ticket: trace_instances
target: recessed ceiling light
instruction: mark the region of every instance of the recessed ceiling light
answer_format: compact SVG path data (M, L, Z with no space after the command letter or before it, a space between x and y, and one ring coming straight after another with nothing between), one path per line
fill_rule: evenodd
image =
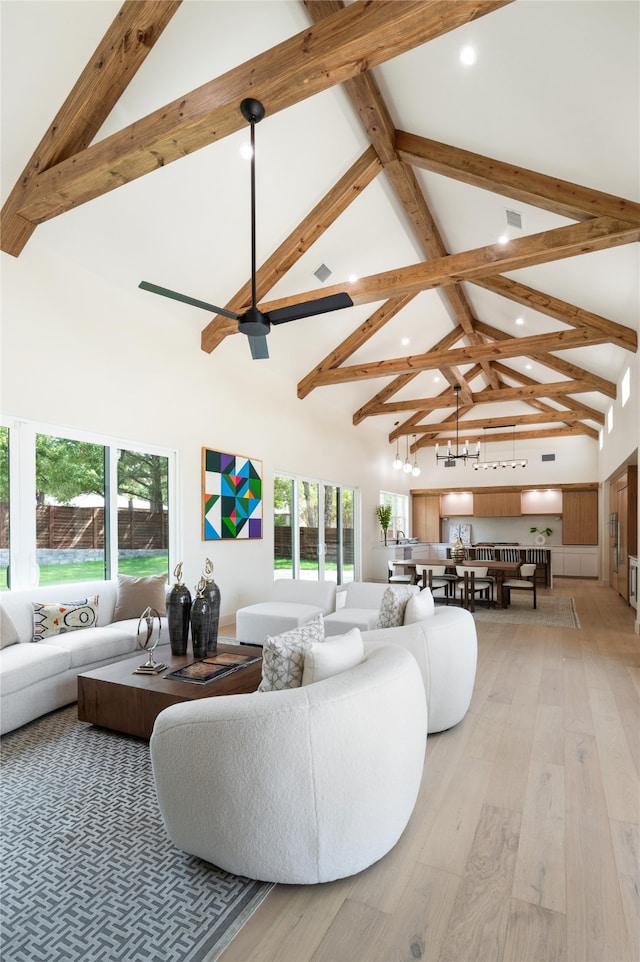
M401 342L403 346L407 346L410 342L410 338L405 336L401 340Z
M509 239L506 235L501 235L498 239L498 243L502 245L506 245L508 243Z
M470 66L475 64L477 60L477 54L475 48L470 45L465 45L460 51L460 62L466 66Z
M439 383L440 381L440 376L434 376L433 381L435 383Z
M525 366L525 369L528 370L532 370L532 365L529 363L528 362Z
M252 159L253 151L250 143L244 143L240 148L240 154L243 159L248 160Z
M517 326L518 325L520 326L524 325L524 320L522 317L518 317L515 322Z
M351 274L348 278L348 282L350 283L354 283L359 280L359 276L355 274Z

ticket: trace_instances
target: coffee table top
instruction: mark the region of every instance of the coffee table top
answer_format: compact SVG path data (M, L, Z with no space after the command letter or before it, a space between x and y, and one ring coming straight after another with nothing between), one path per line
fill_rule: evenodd
M227 688L236 690L237 674L256 663L248 663L202 684L166 677L168 675L201 659L194 658L193 653L182 656L173 656L169 645L157 647L154 652L154 661L167 665L166 669L158 673L137 673L136 669L145 663L148 656L146 650L140 650L139 657L131 657L82 673L80 677L149 691L157 691L181 696L184 700L210 696L214 689L216 694L226 693ZM217 649L219 653L241 654L258 658L261 662L262 648L258 646L218 643ZM233 679L234 684L226 684Z

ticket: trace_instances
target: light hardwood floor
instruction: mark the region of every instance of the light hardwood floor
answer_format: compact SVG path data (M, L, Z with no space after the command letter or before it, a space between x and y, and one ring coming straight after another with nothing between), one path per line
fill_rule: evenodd
M530 628L496 623L478 623L479 657L474 697L466 719L452 730L429 737L422 788L411 821L396 847L384 859L353 878L316 886L277 886L223 954L220 962L411 962L422 960L461 962L638 962L640 958L640 637L634 633L634 613L610 588L579 579L556 579L553 595L574 596L582 629Z

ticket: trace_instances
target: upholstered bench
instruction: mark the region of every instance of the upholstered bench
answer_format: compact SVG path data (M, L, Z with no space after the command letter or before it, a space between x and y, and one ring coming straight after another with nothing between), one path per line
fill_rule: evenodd
M335 610L336 586L334 582L318 581L310 581L299 579L278 579L274 583L271 601L254 604L240 609L236 612L236 636L239 641L262 644L267 636L275 636L305 623L320 614L327 615Z

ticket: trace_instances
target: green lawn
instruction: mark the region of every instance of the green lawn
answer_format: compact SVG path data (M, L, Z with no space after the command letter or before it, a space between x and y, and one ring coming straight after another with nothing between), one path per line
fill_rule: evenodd
M62 584L68 582L98 580L105 578L104 565L101 561L88 561L74 564L40 565L39 585ZM119 573L141 577L156 574L161 574L167 572L167 559L165 555L120 559L118 566ZM6 590L6 568L0 572L1 581L0 590Z

